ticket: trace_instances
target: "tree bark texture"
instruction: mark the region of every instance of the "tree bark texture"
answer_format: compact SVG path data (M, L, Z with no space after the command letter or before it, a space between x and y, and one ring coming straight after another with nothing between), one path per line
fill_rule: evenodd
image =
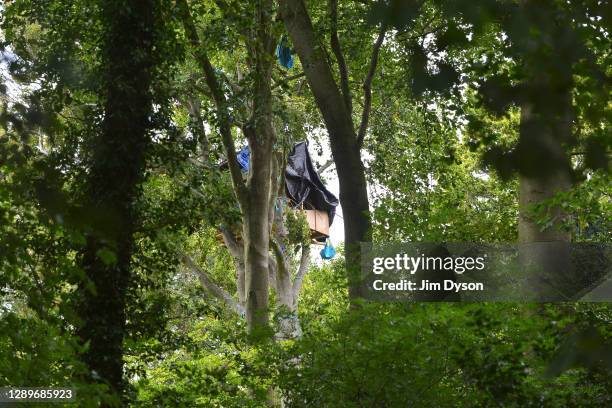
M564 146L571 138L571 99L568 87L564 93L560 95L549 91L550 98L546 106L529 100L524 101L521 107L521 116L519 150L519 160L525 160L519 182L519 258L522 268L530 270L528 283L538 294L538 300L545 301L559 300L557 296L565 291L568 282L570 282L573 269L570 254L571 233L562 228L567 216L560 207L553 207L548 210L552 220L548 226L541 226L533 218L531 212L533 206L552 198L558 193L571 189L571 166Z

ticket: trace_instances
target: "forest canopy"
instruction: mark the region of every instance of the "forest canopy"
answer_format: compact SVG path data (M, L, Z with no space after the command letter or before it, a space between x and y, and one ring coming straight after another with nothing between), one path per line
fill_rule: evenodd
M9 0L0 5L0 388L72 388L76 397L65 406L94 407L612 407L612 309L609 302L460 302L460 298L427 297L413 302L378 302L370 300L363 284L364 246L394 243L463 243L516 245L520 259L537 259L554 276L572 262L572 244L605 248L585 269L598 263L609 273L612 214L610 163L611 7L603 0L256 0ZM612 300L612 274L599 288Z

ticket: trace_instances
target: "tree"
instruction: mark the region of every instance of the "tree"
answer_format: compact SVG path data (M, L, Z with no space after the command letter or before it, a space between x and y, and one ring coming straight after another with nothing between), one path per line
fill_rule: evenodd
M151 87L154 67L155 26L159 3L153 0L116 1L104 2L102 9L102 21L106 29L102 46L104 115L99 133L95 139L91 165L85 194L89 211L97 215L99 222L92 225L80 263L88 278L81 287L82 301L79 312L83 323L77 332L87 346L84 359L91 369L92 380L108 382L117 394L123 394L125 387L123 372L123 344L126 321L126 293L132 277L131 260L134 247L133 234L135 230L136 213L133 206L144 171L146 150L150 140L152 105Z
M238 304L217 288L188 258L184 258L191 269L198 270L204 284L226 300L238 312L245 311L249 332L267 329L269 316L269 276L273 277L278 303L288 309L296 323L297 293L292 289L288 256L281 251L284 229L284 216L275 212L278 197L284 195L284 170L287 151L273 148L277 140L273 111L272 76L274 63L273 54L275 43L272 18L273 6L271 1L243 8L253 19L252 25L242 26L237 29L246 36L245 44L248 55L246 62L249 78L253 83L239 84L228 83L230 88L247 95L249 103L239 106L239 113L233 113L225 89L225 82L212 65L205 46L201 42L195 20L186 1L181 0L179 7L186 35L200 70L204 74L209 92L215 106L216 121L222 140L231 176L234 193L240 208L241 220L222 228L222 234L226 245L236 261L238 296ZM246 182L236 159L234 128L239 128L248 143L250 155L248 176ZM309 256L309 245L304 242L301 247L302 255L297 277L306 273ZM220 6L220 11L229 20L236 17L230 5ZM241 229L241 240L237 240L233 235L236 229ZM238 125L236 121L236 115L244 115L244 121Z
M470 152L465 132L463 141L458 139L457 132L461 125L449 119L453 112L444 107L445 99L439 98L435 107L428 106L428 100L415 101L409 94L395 97L394 103L382 104L376 107L377 116L373 118L371 142L367 148L373 158L370 162L368 176L372 185L374 232L375 241L418 242L512 242L516 240L518 211L517 198L517 183L512 180L503 182L493 171L482 168L480 152ZM514 121L505 119L494 122L496 129L510 129ZM395 91L391 89L378 91L387 101ZM478 114L483 118L487 112L479 110ZM392 122L388 117L396 117Z
M504 115L511 106L520 107L520 123L518 141L510 150L490 145L484 159L495 165L506 178L515 170L519 173L519 204L518 239L525 268L532 263L539 265L542 273L558 276L571 273L568 241L573 237L568 226L568 215L554 199L567 193L586 171L598 168L608 169L607 148L597 129L606 126L607 120L604 108L585 116L581 114L574 95L583 93L590 94L595 105L600 106L600 100L606 99L605 69L602 63L608 53L599 47L598 37L607 33L602 5L597 2L574 2L569 5L552 2L524 1L519 3L490 1L476 7L468 2L437 2L447 17L470 25L472 33L494 33L490 42L494 47L483 50L488 66L473 64L480 79L476 79L482 104L497 115ZM550 202L546 224L533 215L533 208ZM571 157L578 151L584 152L581 162L571 162ZM597 82L603 89L591 88Z
M363 297L362 289L360 285L360 242L371 242L372 228L365 172L360 153L367 130L371 106L371 87L378 60L379 52L385 37L386 26L382 25L373 47L368 72L363 82L364 96L364 105L358 130L356 130L352 116L352 97L350 92L346 62L340 46L337 30L337 0L330 1L331 32L331 47L337 60L340 72L340 87L335 81L332 69L325 50L316 33L306 6L302 0L285 0L280 2L280 14L301 61L308 82L327 129L333 157L337 170L340 187L340 200L344 213L345 256L347 273L349 277L349 297L354 300Z
M235 193L244 217L243 230L245 257L245 293L247 322L251 331L261 328L265 329L268 324L268 262L269 242L272 207L277 189L276 183L280 165L273 156L272 151L276 136L272 123L272 105L271 84L273 40L270 34L271 25L272 3L267 1L255 10L254 36L250 49L253 58L251 67L254 83L253 110L247 124L241 127L249 143L251 170L248 180L244 182L236 157L236 151L233 139L231 117L224 92L206 51L201 43L186 1L180 0L179 5L187 37L196 53L196 58L204 75L216 106L218 124L225 149Z
M609 14L602 1L399 0L343 2L311 0L299 21L313 23L306 31L293 27L293 33L311 33L323 61L307 67L304 46L293 69L275 63L272 47L286 36L275 1L195 0L136 2L17 0L0 5L0 73L6 86L0 85L0 351L0 386L75 386L80 406L128 406L250 407L273 406L611 406L612 318L609 304L392 303L358 302L351 309L344 258L310 263L311 235L302 215L283 202L285 157L295 141L308 137L312 153L326 141L324 109L350 119L356 140L366 104L370 113L363 146L350 152L361 161L369 184L373 244L404 240L512 242L518 237L520 181L539 194L524 210L527 241L552 238L564 246L568 237L608 251L577 259L589 273L609 264L610 213L609 142ZM247 271L249 238L258 260L248 274L265 275L265 304L247 304ZM321 85L310 80L320 67L339 107L320 105ZM248 171L235 165L234 156L246 144L259 154ZM372 48L383 28L388 26L372 71ZM358 91L369 76L372 93ZM258 196L257 187L268 192L269 201ZM560 191L569 174L570 190ZM541 164L554 156L556 167ZM144 80L128 86L140 72ZM151 25L130 25L145 18Z

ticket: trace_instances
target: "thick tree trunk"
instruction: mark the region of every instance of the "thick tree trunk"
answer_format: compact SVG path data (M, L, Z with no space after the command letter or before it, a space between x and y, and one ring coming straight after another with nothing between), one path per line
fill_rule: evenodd
M349 280L349 296L353 300L363 297L360 275L361 264L360 242L371 242L371 224L365 170L361 159L359 143L352 119L342 94L334 79L322 46L315 35L310 17L302 0L282 0L280 13L295 48L299 56L307 79L328 131L333 158L336 165L340 188L340 201L344 217L345 251L346 267Z
M271 75L274 61L273 56L274 44L271 32L272 24L272 0L265 0L259 4L255 11L255 24L252 28L253 37L249 44L249 61L254 80L253 99L253 111L248 124L242 128L248 141L250 150L250 173L246 186L243 181L241 172L235 158L236 154L232 132L233 125L228 105L227 97L200 39L186 0L181 0L177 2L187 37L193 46L196 59L204 74L216 106L220 132L227 155L233 186L242 212L243 226L245 282L244 286L247 322L249 333L268 327L268 276L269 270L268 263L270 230L268 218L270 211L270 198L272 186L273 147L276 139L272 123L272 108Z
M275 278L276 304L278 327L276 338L281 339L294 339L302 337L302 330L298 315L298 305L299 295L304 277L307 272L310 262L310 248L309 244L302 244L301 255L293 282L291 278L291 261L288 251L283 251L278 242L272 241L274 256Z
M533 205L543 202L554 197L557 193L569 190L571 186L570 165L568 157L564 150L563 144L569 140L571 133L571 109L569 92L560 98L551 98L551 105L557 104L556 112L544 114L549 108L544 109L528 101L523 103L521 110L520 143L525 157L518 158L526 161L524 165L528 174L520 174L519 205L519 255L522 268L531 268L529 283L531 290L535 289L539 300L556 300L566 288L564 282L570 282L572 272L569 245L571 234L562 228L567 216L559 207L549 209L552 222L544 228L535 221L530 213ZM530 154L527 149L537 152Z
M268 297L269 283L268 279L269 271L268 261L269 253L269 241L270 233L268 220L270 185L270 172L269 163L261 163L262 160L269 160L270 156L266 151L261 152L257 147L251 150L252 170L251 184L249 190L248 202L243 211L243 233L245 256L245 284L247 319L248 331L252 332L258 327L266 327L269 321L268 316Z
M271 194L275 194L273 178L274 172L274 163L273 147L276 140L276 136L273 126L271 79L273 63L273 39L271 34L272 18L272 0L264 0L257 6L255 18L254 38L250 46L255 62L251 68L254 80L253 111L249 123L245 129L250 149L250 172L247 184L248 194L243 211L243 238L245 242L245 281L247 320L247 326L250 333L267 328L269 324L269 307L268 303L269 283L269 253L270 227L269 218L271 202Z
M126 319L125 311L126 293L130 280L130 261L133 249L133 237L135 214L132 204L143 176L152 102L150 93L154 20L156 4L153 0L132 0L125 2L107 2L102 6L104 21L108 29L104 44L105 75L104 79L105 107L101 133L94 144L93 161L87 188L87 200L92 216L92 232L88 236L87 245L81 260L81 264L91 285L84 282L81 288L81 302L79 312L82 322L78 332L83 342L89 344L83 357L92 374L91 381L108 383L117 394L122 395L124 391L123 368L123 343Z

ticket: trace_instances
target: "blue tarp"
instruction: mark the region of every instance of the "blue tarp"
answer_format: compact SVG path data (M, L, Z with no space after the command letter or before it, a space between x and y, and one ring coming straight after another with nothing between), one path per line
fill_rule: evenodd
M250 153L248 145L244 147L237 153L237 160L241 168L244 172L248 172L249 171L249 167Z
M302 206L307 209L314 209L328 212L330 227L333 222L335 216L336 208L339 203L338 199L325 187L313 165L308 150L308 143L306 141L295 144L288 158L287 165L285 171L285 178L286 194L292 206L300 207ZM248 145L245 145L237 154L236 158L243 171L248 172L250 156ZM225 162L222 167L227 166Z
M294 64L294 59L293 55L289 46L289 42L286 35L283 35L276 49L276 55L280 64L284 67L288 69L293 68Z
M335 214L336 208L339 203L338 199L325 187L313 165L308 150L307 142L296 143L289 156L285 173L286 177L286 193L288 198L292 201L293 205L298 206L304 205L306 209L314 209L327 212L329 217L329 223L331 227Z

